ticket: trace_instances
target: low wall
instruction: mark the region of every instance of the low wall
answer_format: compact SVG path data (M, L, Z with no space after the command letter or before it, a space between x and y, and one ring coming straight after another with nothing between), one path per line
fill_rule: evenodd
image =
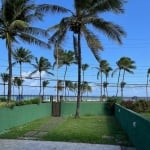
M16 106L12 109L8 108L0 108L0 132L4 131L5 129L9 129L9 128L24 124L28 122L48 116L52 115L51 114L51 103L45 103L41 104L38 104L40 105L34 104L30 105Z
M136 148L136 150L150 150L150 121L146 119L137 113L134 112L121 106L117 104L115 106L115 116L118 120L120 123L122 127L127 133L130 139L135 146Z
M80 105L80 115L99 115L110 114L109 110L106 107L106 103L102 102L81 102ZM62 102L61 105L61 115L64 116L71 116L75 114L76 108L76 102Z

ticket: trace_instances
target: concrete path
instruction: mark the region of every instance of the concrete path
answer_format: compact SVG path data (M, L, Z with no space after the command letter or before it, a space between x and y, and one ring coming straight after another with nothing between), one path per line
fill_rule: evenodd
M136 150L133 148L122 147L118 146L110 145L90 144L80 143L60 142L42 141L24 140L0 140L0 150Z

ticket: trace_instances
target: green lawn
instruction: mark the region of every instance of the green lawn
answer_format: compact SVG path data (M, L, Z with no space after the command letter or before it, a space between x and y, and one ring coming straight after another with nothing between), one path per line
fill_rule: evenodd
M126 135L119 125L115 118L112 116L82 116L81 118L77 119L75 119L71 117L67 118L63 123L58 126L53 130L48 133L47 135L42 138L43 140L58 141L65 141L78 142L93 143L110 144L127 145L131 145Z
M44 130L44 124L48 132L49 133L44 136L40 136L40 140L59 141L63 141L80 142L89 143L108 144L125 145L127 146L132 145L129 141L127 136L123 130L121 128L116 120L114 116L81 116L80 118L76 119L72 117L67 117L59 119L58 117L49 117L32 122L25 125L14 128L12 128L9 132L2 134L0 134L0 138L14 138L14 139L18 138L22 136L26 133L30 131L33 131L41 129Z

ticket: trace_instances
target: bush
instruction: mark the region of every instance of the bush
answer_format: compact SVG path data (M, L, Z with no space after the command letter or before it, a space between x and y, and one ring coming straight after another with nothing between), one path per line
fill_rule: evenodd
M7 100L7 98L3 97L1 97L0 100L2 102L6 102Z
M132 100L128 101L124 101L120 104L123 106L129 109L139 113L144 112L150 112L150 101L141 100L135 101L130 101Z
M107 101L106 102L106 109L110 111L113 116L115 109L115 103L119 103L119 104L122 102L122 98L113 96L114 97L108 97Z

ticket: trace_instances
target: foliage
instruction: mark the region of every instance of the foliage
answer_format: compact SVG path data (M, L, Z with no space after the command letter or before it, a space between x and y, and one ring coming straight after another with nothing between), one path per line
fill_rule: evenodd
M144 112L142 113L146 112L150 112L150 101L140 100L136 101L132 101L131 100L127 101L122 101L121 104L123 106L134 111L139 113Z
M106 109L108 109L111 113L113 116L115 109L115 103L119 103L119 105L122 101L122 98L121 97L111 96L113 97L108 97L107 101L106 102Z

